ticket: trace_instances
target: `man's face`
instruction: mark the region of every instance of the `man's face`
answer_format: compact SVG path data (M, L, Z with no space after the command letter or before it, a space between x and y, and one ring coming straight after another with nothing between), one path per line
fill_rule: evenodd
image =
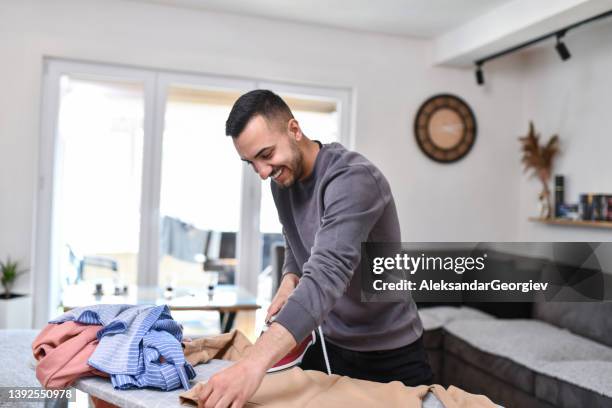
M257 115L250 120L238 138L232 138L235 147L241 159L249 163L264 181L270 176L280 187L289 187L302 177L303 171L303 157L298 145L295 133L300 131L297 122L289 124L282 129L278 125L270 123L261 115ZM291 130L296 127L297 131Z

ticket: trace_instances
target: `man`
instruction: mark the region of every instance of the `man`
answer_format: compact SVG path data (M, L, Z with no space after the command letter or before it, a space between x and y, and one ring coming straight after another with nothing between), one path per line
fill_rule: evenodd
M322 325L325 340L321 339L307 351L301 366L305 369L326 370L320 343L324 340L331 370L335 374L382 382L398 380L408 385L428 384L431 380L431 372L421 340L422 326L413 301L397 303L362 303L360 293L360 244L366 241L397 242L401 240L395 204L388 184L381 172L364 157L335 143L323 145L306 137L285 102L269 90L256 90L241 96L234 105L226 123L226 133L230 136L241 159L251 165L262 179L272 177L272 192L285 235L286 247L282 281L268 311L267 320L275 316L274 322L259 338L247 357L212 377L200 395L200 405L207 407L241 407L255 393L267 370L310 334L317 326Z

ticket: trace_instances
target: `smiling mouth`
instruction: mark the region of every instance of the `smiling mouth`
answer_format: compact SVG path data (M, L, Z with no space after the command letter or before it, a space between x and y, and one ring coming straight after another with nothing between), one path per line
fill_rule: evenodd
M283 172L283 168L282 167L274 171L271 175L271 177L273 180L277 180Z

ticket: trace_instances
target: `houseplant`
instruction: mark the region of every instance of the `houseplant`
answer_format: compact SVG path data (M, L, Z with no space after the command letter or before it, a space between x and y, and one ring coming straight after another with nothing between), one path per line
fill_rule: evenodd
M542 190L539 196L540 204L540 217L545 218L551 218L553 213L550 194L550 190L548 186L552 171L553 161L559 151L559 139L557 135L553 135L545 145L540 145L539 140L540 136L535 130L533 122L529 122L529 131L527 135L519 138L521 145L521 149L523 153L522 162L525 165L524 172L532 171L531 177L536 176L542 184Z
M0 261L0 280L4 290L3 298L7 299L11 298L11 292L14 284L17 278L28 271L25 269L20 269L19 261L12 261L9 256L6 261Z

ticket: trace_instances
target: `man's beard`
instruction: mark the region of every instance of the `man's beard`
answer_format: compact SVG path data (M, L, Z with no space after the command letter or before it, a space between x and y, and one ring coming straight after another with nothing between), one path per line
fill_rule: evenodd
M285 166L291 171L292 176L293 177L287 180L286 184L276 183L281 188L288 188L294 185L296 181L301 179L303 174L303 156L300 150L296 141L290 141L290 147L292 155L289 165Z

